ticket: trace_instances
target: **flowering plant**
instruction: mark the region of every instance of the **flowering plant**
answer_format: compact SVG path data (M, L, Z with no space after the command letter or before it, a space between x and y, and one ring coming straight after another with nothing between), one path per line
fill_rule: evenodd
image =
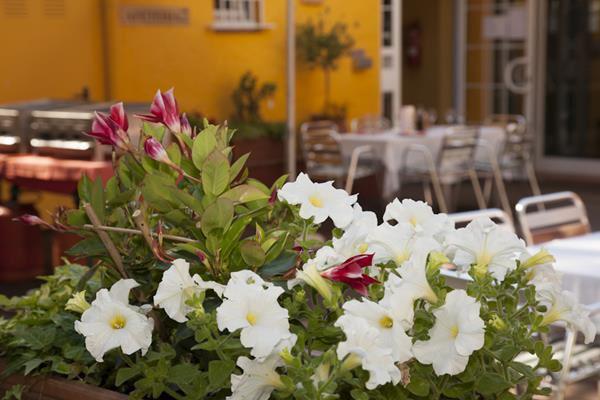
M387 206L381 224L375 214L361 209L356 197L325 183L314 183L304 173L288 184L283 177L270 188L247 177L246 156L232 161L230 142L233 132L226 127L206 124L200 133L187 129L171 91L156 96L152 109L138 143L124 136L125 114L117 104L113 115L99 115L95 137L115 146L115 176L105 184L84 179L79 183L80 208L58 216L52 228L79 232L85 238L70 251L71 256L92 258L89 267L71 264L58 269L41 288L22 298L0 298L1 307L17 312L11 319L0 321L0 353L8 362L7 373L56 373L130 394L131 398L218 399L428 399L531 398L548 390L540 388L541 371L557 371L562 367L540 336L558 319L583 332L588 343L596 334L585 309L560 289L560 279L552 268L553 257L544 251L530 256L518 237L484 218L456 230L446 215L436 214L423 202L395 200ZM465 273L464 288L450 288L443 272L452 265ZM316 232L329 219L334 226L330 240L320 241ZM533 365L519 362L517 357L526 351L538 357Z

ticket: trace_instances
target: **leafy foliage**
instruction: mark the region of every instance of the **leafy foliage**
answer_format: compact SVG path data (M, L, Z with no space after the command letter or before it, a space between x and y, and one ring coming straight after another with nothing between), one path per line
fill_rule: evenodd
M232 94L232 98L235 108L235 113L232 119L241 122L249 122L253 123L262 122L260 111L260 103L265 99L274 95L277 86L273 82L268 82L258 85L258 79L251 71L247 71L241 77L237 87Z

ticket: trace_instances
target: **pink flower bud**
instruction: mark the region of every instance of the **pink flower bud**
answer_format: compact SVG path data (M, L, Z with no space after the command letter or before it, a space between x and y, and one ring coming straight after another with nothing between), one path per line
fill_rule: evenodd
M349 258L344 262L336 266L321 272L321 276L331 280L347 284L360 294L364 296L368 295L367 289L370 284L379 284L379 281L367 275L362 273L362 269L368 266L372 265L373 254L362 254Z
M123 131L127 132L129 126L127 116L124 109L122 101L111 106L110 111L110 117Z
M138 115L139 118L150 122L163 124L168 127L171 131L177 133L182 132L178 106L173 93L173 88L172 88L163 94L159 89L154 98L149 114Z
M152 137L148 137L144 143L144 148L145 152L148 156L154 160L165 163L171 163L168 155L162 144Z
M192 137L192 128L187 117L185 113L184 112L181 116L180 120L181 128L181 133L182 133L190 137Z
M51 225L46 222L37 216L29 214L24 214L20 216L12 219L14 220L12 221L19 222L20 222L30 226L43 226L47 227L52 228Z
M109 116L103 113L96 112L94 120L93 120L91 132L85 133L89 136L97 140L99 143L109 145L120 148L124 150L128 149L127 143L128 139L127 133L122 129L120 125Z

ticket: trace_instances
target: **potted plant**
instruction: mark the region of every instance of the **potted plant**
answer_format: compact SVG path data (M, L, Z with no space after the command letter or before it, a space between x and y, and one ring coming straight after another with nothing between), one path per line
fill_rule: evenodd
M313 117L314 119L331 120L336 122L341 125L345 123L346 111L345 106L334 104L331 100L331 74L337 67L338 62L340 58L349 53L354 45L354 40L348 32L347 25L339 22L327 28L323 19L315 23L311 19L297 27L296 42L298 58L305 63L311 68L320 68L323 73L323 84L324 102L321 112Z
M55 229L77 231L84 237L69 254L96 260L89 266L71 264L58 268L43 286L23 298L0 298L0 307L14 314L0 322L0 354L6 362L5 374L60 376L124 394L131 398L216 399L446 399L530 398L549 391L540 387L542 370L558 371L561 363L552 359L552 348L538 337L554 322L561 319L593 341L595 330L584 309L562 293L549 253L528 254L521 240L484 218L456 230L444 214L435 215L426 203L395 200L387 206L382 224L372 212L362 210L354 197L328 183L314 183L304 174L288 184L283 177L269 187L246 177L245 158L233 159L230 145L232 130L206 123L196 135L178 112L172 92L158 93L151 115L141 116L158 124L144 126L140 143L133 143L124 130L123 112L117 107L113 115L98 114L90 134L114 146L116 174L106 185L83 178L79 186L80 207L54 222ZM454 264L469 274L465 289L449 288L440 269ZM326 219L333 223L332 239L322 244L312 235ZM539 360L530 366L516 360L521 352L536 354ZM163 143L167 131L175 140L165 148ZM518 397L510 390L518 385L523 388ZM15 394L26 387L12 387Z

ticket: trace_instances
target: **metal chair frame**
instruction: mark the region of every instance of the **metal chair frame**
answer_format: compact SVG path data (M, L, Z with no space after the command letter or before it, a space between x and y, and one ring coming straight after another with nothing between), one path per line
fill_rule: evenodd
M509 214L502 210L497 208L488 208L488 209L468 211L448 214L449 219L455 223L461 225L466 225L472 221L480 217L486 217L496 221L497 224L516 233L512 219Z
M585 205L579 196L571 191L560 192L528 197L521 199L515 207L522 233L528 245L536 244L542 242L535 236L544 235L554 238L566 237L589 233L591 229ZM550 203L566 202L571 204L550 209L546 207ZM537 207L536 211L527 211L533 207Z
M453 127L444 137L441 149L436 160L426 146L419 144L409 145L402 154L401 183L404 176L415 175L422 179L425 199L429 204L433 204L433 198L430 186L431 185L441 212L447 213L449 208L443 191L444 179L450 178L456 183L468 178L471 182L479 209L486 209L486 204L474 165L474 157L479 135L479 129L475 127ZM428 172L410 172L407 163L410 152L422 154ZM459 159L458 169L450 170L444 165L448 160L453 161Z

